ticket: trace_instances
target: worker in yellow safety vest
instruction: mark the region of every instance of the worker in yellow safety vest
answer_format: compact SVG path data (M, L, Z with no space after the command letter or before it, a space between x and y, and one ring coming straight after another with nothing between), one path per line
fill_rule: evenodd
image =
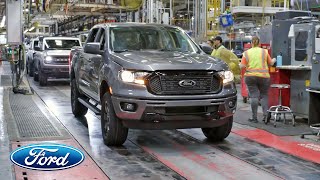
M251 101L252 118L249 119L250 122L258 123L257 117L257 113L259 102L259 98L261 98L261 102L264 118L263 116L263 121L266 121L268 106L268 93L270 82L269 66L271 66L275 63L276 59L275 58L271 59L270 55L269 55L267 50L260 48L260 41L258 37L254 36L251 43L252 44L252 48L244 52L240 65L241 68L246 68L245 77L245 83L246 83Z
M220 56L221 50L221 49L225 49L225 48L222 44L222 38L220 36L216 36L213 40L213 48L214 48L212 52L211 56L218 58Z
M238 82L240 81L240 73L239 60L237 56L231 51L226 48L222 45L222 39L219 35L212 40L214 49L211 55L212 56L216 58L220 59L227 63L230 69L234 75L235 77L235 81Z

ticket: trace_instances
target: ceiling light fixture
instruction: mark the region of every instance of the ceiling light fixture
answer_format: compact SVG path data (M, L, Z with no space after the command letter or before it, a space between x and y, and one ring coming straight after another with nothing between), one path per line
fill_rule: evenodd
M2 29L5 25L6 16L3 16L2 20L0 24L0 26Z

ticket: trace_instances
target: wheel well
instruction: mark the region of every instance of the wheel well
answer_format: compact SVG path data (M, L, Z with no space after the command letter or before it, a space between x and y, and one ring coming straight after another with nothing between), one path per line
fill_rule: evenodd
M109 86L107 82L106 81L102 81L101 85L100 86L100 101L105 93L106 92L110 91L109 90Z

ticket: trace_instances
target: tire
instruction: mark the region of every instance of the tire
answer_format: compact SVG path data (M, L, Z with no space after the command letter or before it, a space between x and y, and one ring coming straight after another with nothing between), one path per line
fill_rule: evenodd
M72 79L71 84L71 101L72 113L73 113L75 117L81 117L87 114L88 108L82 104L78 101L78 98L81 97L81 94L80 94L78 89L76 85L76 80L74 79Z
M48 79L47 75L42 72L40 68L38 72L39 76L39 82L40 86L47 86Z
M101 101L101 122L102 134L104 142L105 145L110 146L119 146L121 145L126 141L128 133L128 128L124 127L122 124L120 119L116 117L113 106L110 93L106 92L103 96L102 100Z
M29 61L28 64L28 66L27 70L28 68L28 73L30 77L33 77L34 75L34 66L31 64L34 64Z
M222 125L222 126L211 128L202 128L202 130L203 134L207 137L209 141L215 142L219 142L224 140L230 133L232 128L233 122L233 117L230 117L226 124Z
M26 73L29 74L29 62L27 60L26 65Z
M38 82L39 80L39 72L38 68L34 67L34 76L33 77L34 81Z

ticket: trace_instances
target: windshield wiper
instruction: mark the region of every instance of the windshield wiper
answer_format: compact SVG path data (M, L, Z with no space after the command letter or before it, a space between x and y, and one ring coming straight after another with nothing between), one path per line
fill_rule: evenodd
M180 49L167 49L163 48L165 49L161 49L158 51L162 51L175 52L180 52L185 53L189 53L191 52L187 50L185 51L184 51Z
M177 49L172 49L162 48L164 49L159 49L159 51L171 51L169 52L176 51L180 51Z
M128 52L130 50L126 49L121 49L119 50L112 50L116 53Z

